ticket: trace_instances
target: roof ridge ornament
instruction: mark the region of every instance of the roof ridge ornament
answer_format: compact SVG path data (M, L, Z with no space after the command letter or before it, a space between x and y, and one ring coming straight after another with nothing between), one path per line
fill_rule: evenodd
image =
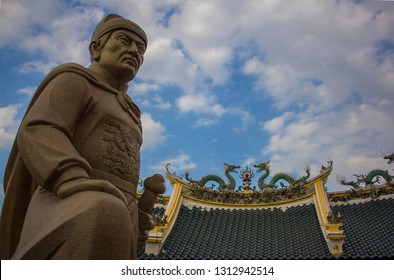
M250 192L255 190L256 188L257 187L252 187L250 186L251 180L254 176L255 174L247 165L246 168L242 170L239 177L241 178L243 182L242 191L245 192ZM240 186L239 188L241 188Z
M242 180L242 184L236 188L236 182L231 173L238 173L237 169L242 168L238 165L233 165L224 163L225 169L225 175L228 180L227 182L218 175L210 174L204 176L198 180L194 180L190 175L190 171L186 170L183 176L177 176L175 172L171 172L169 169L170 164L167 164L166 169L167 177L173 182L178 182L184 186L182 192L188 197L217 204L240 205L261 205L281 203L288 201L300 199L311 195L314 191L313 182L317 180L321 180L326 181L326 177L332 172L332 161L329 161L327 166L323 167L319 175L310 179L310 166L305 167L306 174L299 178L295 178L283 172L275 174L268 183L263 182L267 179L270 172L269 161L261 163L253 165L255 170L247 166L240 172L239 176ZM252 179L261 171L265 172L258 178L258 188L252 185Z

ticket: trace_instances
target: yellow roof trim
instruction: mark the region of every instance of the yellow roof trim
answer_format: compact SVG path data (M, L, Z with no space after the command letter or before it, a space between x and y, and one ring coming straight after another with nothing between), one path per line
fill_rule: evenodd
M200 204L203 204L218 207L218 208L221 206L231 208L269 208L277 206L278 207L282 206L286 204L292 204L296 202L300 202L306 200L307 200L314 195L314 191L304 196L289 200L285 200L283 201L266 203L250 204L231 203L217 202L199 199L194 197L183 194L181 195L183 196L189 200L197 202Z

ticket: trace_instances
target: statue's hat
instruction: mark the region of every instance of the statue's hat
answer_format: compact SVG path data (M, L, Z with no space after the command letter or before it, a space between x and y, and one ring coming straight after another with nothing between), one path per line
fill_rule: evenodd
M97 25L94 31L92 36L91 41L93 41L99 38L108 32L118 29L125 29L130 31L134 33L140 37L144 42L147 46L147 36L143 29L137 24L116 14L109 14L102 19Z

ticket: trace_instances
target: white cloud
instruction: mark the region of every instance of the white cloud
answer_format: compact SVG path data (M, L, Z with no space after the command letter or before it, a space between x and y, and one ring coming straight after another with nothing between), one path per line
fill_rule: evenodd
M154 103L154 107L158 108L162 110L167 110L173 107L169 101L164 101L162 97L160 95L156 95L152 97L152 99Z
M168 101L164 100L162 95L156 92L161 89L161 86L157 84L151 83L139 82L141 83L132 83L129 89L129 95L134 99L136 99L138 104L146 107L150 107L157 108L163 110L167 110L172 108L172 104Z
M31 97L34 93L37 87L25 87L23 88L22 88L18 90L17 89L17 93L23 94L29 96L27 97Z
M293 1L285 5L282 1L274 8L279 10L269 15L270 8L264 7L252 9L249 17L251 22L244 27L252 35L251 25L261 26L260 30L254 32L255 41L258 49L265 55L259 58L255 57L248 60L243 68L245 73L257 75L256 90L272 96L280 108L285 108L293 105L297 102L304 102L307 97L308 101L327 106L334 106L341 103L348 98L352 91L360 91L366 99L368 94L372 89L380 96L387 96L390 92L386 83L393 85L393 70L388 71L389 67L383 65L393 65L389 57L385 56L385 62L377 66L375 44L382 38L389 38L393 36L393 31L388 30L387 26L394 28L394 19L388 19L389 15L393 16L392 10L382 10L379 14L369 8L368 4L358 5L349 1L343 1L338 4L326 1L320 5L300 5L300 1ZM306 86L304 81L310 78L320 80L322 85Z
M159 145L163 143L166 139L167 138L165 134L166 130L163 124L159 122L154 120L150 114L146 113L144 113L141 117L142 124L143 130L143 142L142 149L152 149Z
M254 118L251 113L241 108L237 107L225 107L220 104L216 102L217 98L216 96L203 93L197 94L189 94L181 96L177 101L177 105L181 112L184 113L192 112L198 115L204 115L204 117L198 118L196 122L192 126L193 128L210 126L214 125L218 123L220 118L222 118L225 116L239 116L241 121L241 126L239 127L235 125L233 127L233 131L238 132L242 131L248 128L251 123L254 122Z
M205 113L215 116L220 117L224 114L226 110L219 104L215 103L215 97L212 95L209 96L205 94L188 94L190 95L185 95L179 98L177 102L178 107L181 112L192 112L200 114Z
M26 27L27 23L26 22L29 17L29 9L21 3L15 2L6 2L1 3L0 16L0 47L10 43L19 38L21 33L22 33ZM18 19L17 21L14 19Z
M251 167L255 164L257 164L256 159L254 156L249 156L242 162L241 166L246 166Z
M200 118L196 120L192 125L193 128L204 127L210 126L214 125L218 123L218 119L202 118Z
M189 155L185 154L186 153L182 153L177 156L176 157L167 159L162 161L158 164L154 166L152 166L148 167L152 170L162 170L164 166L166 166L170 162L171 166L170 170L174 170L178 171L185 170L189 170L197 167L197 164L192 161Z
M85 65L89 62L88 44L90 39L89 36L89 27L100 20L104 14L101 9L94 7L80 6L76 5L71 8L68 4L62 1L54 1L46 0L40 1L39 5L27 0L20 0L18 1L5 1L2 4L0 22L0 47L11 46L16 49L21 50L33 55L40 55L40 60L27 61L22 65L20 70L22 73L37 72L47 73L51 68L61 63L68 62L76 62Z
M292 115L292 113L290 112L286 112L280 116L272 119L263 123L262 124L263 129L264 129L271 133L275 133L278 132L283 129L284 126L286 122Z
M57 66L58 63L53 62L33 61L28 61L30 62L23 63L20 68L19 71L21 73L26 74L33 73L37 72L45 74L47 73L56 66Z
M132 97L134 94L144 94L149 91L156 91L160 89L160 86L157 84L142 82L140 83L131 83L130 88L131 93Z
M324 164L328 160L334 160L334 174L328 183L331 187L337 185L334 180L336 172L349 178L355 173L366 173L375 168L385 168L386 163L380 158L380 152L388 153L394 149L394 144L388 144L387 139L391 137L394 130L394 113L388 109L391 104L384 103L375 106L364 104L357 106L351 106L318 115L303 113L291 113L292 119L287 118L290 114L286 113L264 123L263 128L271 134L269 142L262 152L266 156L271 156L272 167L300 174L299 166L306 164L311 164L315 175L319 170L320 164ZM287 124L283 126L282 119L287 119Z
M172 39L160 37L152 40L149 44L145 57L145 61L140 70L138 77L145 80L151 80L160 85L175 85L180 87L187 92L193 92L195 85L195 81L197 73L197 66L185 57L184 53L178 48L177 48L175 43Z
M245 130L249 128L250 124L252 124L254 121L255 120L253 115L248 111L240 108L238 107L231 107L225 109L228 114L236 116L239 116L241 121L241 127L237 127L236 124L233 129L236 132L240 132Z
M172 104L168 101L163 100L163 99L160 95L151 93L151 96L137 97L136 101L138 105L146 107L151 107L157 109L155 108L162 110L167 110L172 108Z
M227 69L226 64L230 62L232 57L232 52L231 48L227 47L217 47L219 48L213 47L215 48L206 48L199 51L195 51L193 55L194 60L204 72L204 74L211 78L214 84L222 84L226 82L230 74L229 69Z
M4 107L0 107L0 149L9 149L11 146L15 138L16 133L18 129L19 124L19 120L17 118L18 111L19 105L11 105Z

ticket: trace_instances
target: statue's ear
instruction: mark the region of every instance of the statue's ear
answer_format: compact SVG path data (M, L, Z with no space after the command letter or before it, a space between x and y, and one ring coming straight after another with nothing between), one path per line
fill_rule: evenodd
M91 42L89 46L89 50L92 62L93 61L99 61L101 54L101 49L102 49L99 41L97 40L95 40Z

